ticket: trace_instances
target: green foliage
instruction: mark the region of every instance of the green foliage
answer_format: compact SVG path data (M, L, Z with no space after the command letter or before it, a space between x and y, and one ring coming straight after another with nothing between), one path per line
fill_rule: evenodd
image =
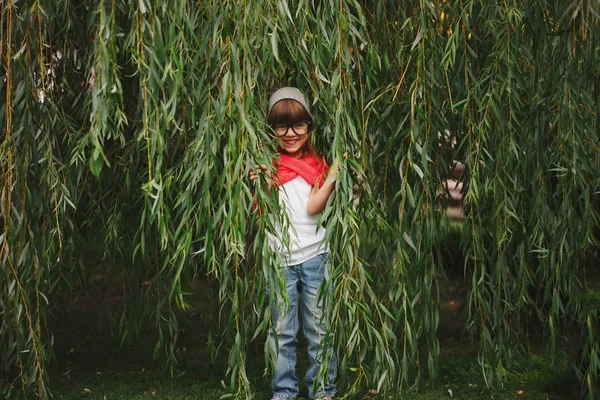
M47 369L52 352L52 334L46 327L51 306L67 303L73 291L90 280L96 270L103 269L118 277L125 303L117 326L123 343L134 340L144 323L153 321L158 338L154 352L172 371L177 361L178 311L189 309L186 289L200 273L218 283L229 356L231 384L240 399L252 395L246 370L248 341L268 330L267 277L278 262L267 246L267 233L273 230L268 214L277 212L278 200L247 180L249 166L270 163L276 148L264 125L267 97L276 87L295 84L315 99L317 130L311 139L323 155L342 164L335 198L324 216L333 257L334 279L330 344L340 355L340 372L350 391L364 386L410 388L438 371L437 275L444 267L438 252L445 233L441 181L450 175L454 159L465 163L465 219L462 244L466 277L470 281L468 332L480 342L479 362L487 385L495 384L520 348L522 327L534 314L549 331L551 349L572 319L589 328L584 339L590 355L586 377L592 397L598 370L597 310L581 306L585 256L598 250L600 167L598 7L594 1L538 1L244 0L87 1L31 0L2 2L0 22L1 73L0 208L0 350L2 391L50 398Z

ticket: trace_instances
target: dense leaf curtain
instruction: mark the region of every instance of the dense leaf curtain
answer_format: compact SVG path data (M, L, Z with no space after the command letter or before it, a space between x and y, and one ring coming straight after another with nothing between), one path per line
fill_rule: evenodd
M340 356L340 375L349 393L364 386L400 389L416 386L424 375L435 379L440 348L436 333L439 323L438 282L446 267L440 254L447 228L442 184L459 160L463 165L465 219L462 234L465 279L469 281L467 333L479 341L482 372L490 386L503 377L500 373L522 349L524 324L534 317L547 328L550 347L556 346L569 321L578 321L584 349L580 369L593 394L599 367L598 303L587 299L586 273L598 251L600 171L600 62L598 1L538 1L182 0L2 0L0 23L0 166L0 383L0 395L51 397L48 375L53 338L48 326L49 310L63 307L77 284L104 266L123 286L124 306L118 317L118 332L124 343L136 337L143 323L151 322L159 336L154 355L174 367L179 314L188 310L187 294L190 282L205 274L214 282L229 317L226 321L231 383L240 398L252 395L245 367L249 340L269 330L265 279L276 266L277 257L268 250L266 234L272 229L268 214L277 212L278 200L247 180L250 165L268 164L277 151L264 121L268 93L284 85L298 86L312 99L318 125L312 143L330 162L336 158L342 165L335 198L324 217L333 258L331 346Z

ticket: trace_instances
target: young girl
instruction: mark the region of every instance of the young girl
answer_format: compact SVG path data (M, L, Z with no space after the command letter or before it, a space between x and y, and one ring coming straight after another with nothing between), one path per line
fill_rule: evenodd
M272 380L273 400L295 400L299 393L298 379L295 374L296 360L296 350L299 326L299 311L302 318L303 331L308 343L309 366L304 379L311 399L331 400L335 392L336 361L331 351L324 355L321 345L326 333L325 305L323 299L319 299L319 289L326 276L331 276L328 250L324 241L325 229L318 224L319 217L335 187L336 163L330 168L315 152L308 141L314 122L307 99L297 88L287 87L274 91L269 102L268 123L277 139L281 159L273 161L276 167L276 175L268 179L269 184L278 189L282 207L286 212L289 225L275 224L276 236L270 239L271 248L281 253L284 268L287 299L282 294L270 293L273 331L269 338L271 349L278 359ZM250 180L255 181L260 173L269 172L266 166L256 166L250 173ZM327 376L317 382L320 366L325 360L328 365ZM285 244L286 240L281 238L289 238L289 245Z

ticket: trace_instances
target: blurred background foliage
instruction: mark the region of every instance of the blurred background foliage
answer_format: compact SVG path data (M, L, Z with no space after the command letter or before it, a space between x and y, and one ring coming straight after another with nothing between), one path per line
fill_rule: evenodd
M171 371L177 363L178 314L188 311L195 281L208 279L218 294L220 347L229 352L230 385L240 399L252 395L245 367L249 342L269 329L265 278L276 263L266 244L270 210L276 212L277 202L246 179L250 165L268 163L277 151L264 122L269 93L284 85L298 86L314 100L317 128L311 139L321 154L342 164L336 195L323 220L328 229L335 278L330 343L340 355L340 377L348 394L362 387L405 389L437 376L438 366L439 283L445 273L458 273L468 281L466 331L479 345L479 362L488 386L497 384L516 353L522 353L528 325L537 325L549 350L556 349L567 334L580 335L581 351L577 364L584 385L593 398L600 367L598 304L592 290L599 246L600 132L600 59L598 2L593 0L415 1L368 0L86 0L2 0L0 23L0 125L1 205L0 228L0 396L51 398L48 369L53 360L53 335L48 318L62 318L80 289L101 282L122 300L99 321L127 346L149 325L156 334L155 354ZM464 218L458 270L451 271L442 245L449 229L443 206L448 193L442 184L458 162L463 163Z

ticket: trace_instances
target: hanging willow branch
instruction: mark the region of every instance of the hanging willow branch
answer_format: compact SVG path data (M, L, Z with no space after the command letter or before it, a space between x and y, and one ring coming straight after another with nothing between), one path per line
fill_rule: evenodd
M229 352L230 386L240 399L253 396L246 365L250 342L265 336L271 322L266 290L277 285L277 255L269 252L267 234L274 231L270 215L278 215L278 198L247 179L250 166L270 163L277 150L264 122L268 95L279 86L296 85L312 98L317 121L313 144L328 161L338 160L341 166L335 197L321 219L327 228L334 273L329 285L332 321L326 344L339 355L340 385L350 398L365 387L392 390L417 387L425 375L434 380L439 366L439 278L447 268L440 254L448 228L442 205L446 196L442 184L458 161L463 163L465 218L462 235L465 277L469 283L467 332L481 344L479 361L488 386L501 382L502 372L525 346L524 327L534 316L549 335L548 348L555 348L572 320L581 331L584 353L579 368L593 399L598 371L598 309L585 270L598 246L600 181L598 7L595 1L511 1L205 0L125 1L26 0L2 2L0 22L1 75L0 134L1 191L0 244L0 395L49 398L48 366L53 347L48 318L50 305L68 304L72 293L99 269L116 278L125 298L122 310L112 311L124 346L150 323L158 335L154 353L173 373L177 363L178 317L190 308L188 293L198 276L207 277L218 289L224 328L220 338ZM265 364L270 367L270 354L265 347Z

